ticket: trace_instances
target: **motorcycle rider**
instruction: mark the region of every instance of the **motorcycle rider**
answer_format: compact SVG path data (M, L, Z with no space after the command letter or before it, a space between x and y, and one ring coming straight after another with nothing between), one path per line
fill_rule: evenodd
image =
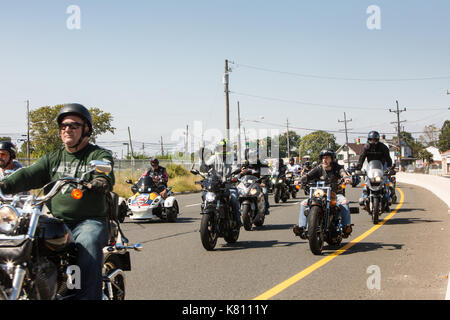
M385 170L393 171L393 164L392 160L390 156L389 149L384 143L379 142L380 134L376 131L369 131L368 136L367 143L365 144L363 153L360 155L356 169L361 170L363 164L366 159L369 162L373 160L377 160L381 161L383 165ZM362 196L359 200L359 204L365 209L365 200L367 196L367 190L365 186L362 193ZM387 192L388 202L389 202L390 195ZM389 211L389 207L386 207L387 211Z
M300 169L300 167L299 165L295 163L295 161L293 157L292 156L289 160L289 164L288 162L286 173L289 172L291 172L295 174L295 175L299 173Z
M325 149L320 152L319 157L321 161L321 165L317 166L308 173L302 177L302 182L305 183L312 180L324 180L326 179L330 181L332 190L337 194L337 204L340 209L340 214L342 219L343 229L343 237L346 238L351 234L352 230L350 214L349 202L342 193L342 190L338 190L337 183L340 178L344 178L346 184L351 183L351 180L343 166L337 163L335 151L331 149ZM306 239L306 232L307 218L305 215L305 209L307 206L308 199L301 202L301 207L299 217L299 225L295 225L293 229L294 234L301 237L302 239Z
M227 151L227 139L223 139L215 146L215 154L201 164L200 169L201 172L208 172L209 169L213 169L215 173L222 177L224 179L238 168L233 168L233 159L229 155ZM238 192L236 188L232 188L230 184L226 184L227 191L229 191L232 210L236 217L239 227L242 226L240 205L238 199Z
M270 168L269 164L265 164L260 161L259 157L259 153L257 153L257 159L255 164L250 164L248 160L245 160L243 165L241 169L241 176L245 175L246 174L251 174L258 178L262 177L261 176L261 168ZM269 208L270 208L268 192L266 188L263 192L265 204L265 214L268 215L270 214ZM260 184L262 188L266 187L268 175L267 175Z
M22 168L22 164L16 159L16 149L13 143L9 141L1 141L0 144L0 181L13 172L21 168Z
M146 169L148 170L142 175L144 176L153 174L153 181L156 183L157 187L157 192L161 195L163 199L167 199L167 190L168 176L166 168L159 165L159 161L156 157L152 157L151 162L150 160L151 168Z
M302 176L304 175L311 170L311 166L309 161L307 161L303 164L300 174Z
M81 287L76 293L76 299L96 300L102 298L102 285L103 249L108 243L108 231L107 227L108 209L106 193L112 190L115 181L113 171L108 174L95 172L90 174L92 187L84 191L82 199L76 200L71 197L72 186L63 189L46 204L53 216L62 220L71 231L77 247L77 263L81 271ZM92 117L88 110L80 104L72 103L63 106L58 113L57 118L61 139L64 146L39 158L32 166L21 169L0 182L0 187L4 193L15 193L27 190L39 188L50 182L66 176L79 177L88 170L88 163L92 160L109 161L113 168L113 159L110 152L89 142L89 138L92 133Z

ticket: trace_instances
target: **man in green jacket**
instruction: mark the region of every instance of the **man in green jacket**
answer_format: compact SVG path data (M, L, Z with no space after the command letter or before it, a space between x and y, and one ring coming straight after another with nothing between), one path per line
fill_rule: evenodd
M71 197L71 192L74 187L67 185L47 203L50 212L56 217L64 221L70 229L77 245L78 253L77 265L81 268L81 287L77 294L78 299L96 300L102 298L102 283L103 247L107 245L108 237L107 225L108 209L105 193L112 190L115 181L113 172L106 174L91 173L89 179L93 188L84 191L83 197L78 200ZM113 160L111 154L106 150L88 142L92 131L92 119L88 110L80 104L67 104L61 108L57 118L61 137L64 147L43 156L29 167L18 170L0 182L3 193L15 193L43 187L47 183L57 180L62 177L79 177L89 169L89 161L94 160L109 161L113 167Z

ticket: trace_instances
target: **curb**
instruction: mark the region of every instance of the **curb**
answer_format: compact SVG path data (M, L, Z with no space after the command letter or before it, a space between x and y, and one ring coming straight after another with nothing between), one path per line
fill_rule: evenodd
M450 197L448 191L450 188L450 179L443 177L424 174L407 173L401 172L403 173L397 173L396 177L398 182L403 183L416 185L427 189L433 193L443 201L450 209Z

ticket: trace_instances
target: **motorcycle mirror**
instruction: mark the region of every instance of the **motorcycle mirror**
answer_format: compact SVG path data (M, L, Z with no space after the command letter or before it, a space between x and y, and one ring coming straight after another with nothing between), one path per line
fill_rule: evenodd
M128 184L133 184L132 180L128 179L124 181Z
M191 173L195 175L198 175L199 173L199 171L195 169L190 170Z
M107 161L93 160L89 162L89 166L90 170L94 170L98 172L99 173L109 174L112 170L111 162Z

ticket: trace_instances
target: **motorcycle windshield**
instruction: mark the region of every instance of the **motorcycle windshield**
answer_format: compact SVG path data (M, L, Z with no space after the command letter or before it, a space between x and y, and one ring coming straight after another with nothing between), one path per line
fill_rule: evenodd
M142 176L138 181L136 185L139 191L139 192L144 193L142 192L148 193L152 191L155 187L155 184L151 176Z
M371 161L370 161L366 168L367 174L369 178L370 179L375 177L378 176L382 177L383 175L383 165L381 161L377 160L373 160Z
M248 187L249 186L257 181L257 178L255 176L249 175L247 175L242 178L241 183L242 183L246 186Z

